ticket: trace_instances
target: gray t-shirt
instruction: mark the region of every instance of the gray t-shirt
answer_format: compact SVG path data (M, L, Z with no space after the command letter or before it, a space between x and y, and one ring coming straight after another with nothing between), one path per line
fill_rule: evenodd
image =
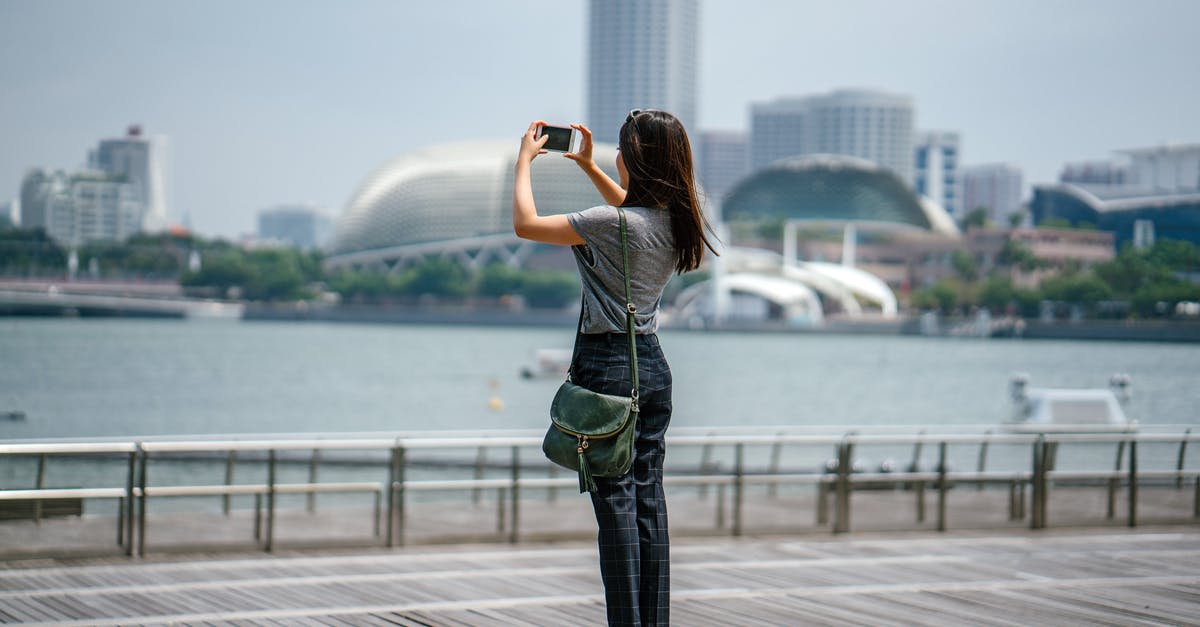
M570 224L587 244L572 247L581 277L583 289L583 309L581 329L583 333L625 332L626 313L619 217L616 207L598 206L566 216ZM676 258L670 215L666 209L625 207L630 260L631 298L637 309L635 317L635 332L641 334L655 333L657 329L657 315L663 290L674 270Z

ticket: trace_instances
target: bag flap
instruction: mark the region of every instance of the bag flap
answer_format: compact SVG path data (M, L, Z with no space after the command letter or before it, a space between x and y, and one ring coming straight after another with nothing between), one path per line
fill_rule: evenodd
M597 393L566 381L560 387L553 400L551 407L551 419L555 426L568 433L596 437L601 437L619 431L631 414L632 398Z

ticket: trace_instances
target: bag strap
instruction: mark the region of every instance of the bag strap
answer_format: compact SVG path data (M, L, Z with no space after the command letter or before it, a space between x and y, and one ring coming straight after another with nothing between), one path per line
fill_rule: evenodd
M637 310L632 300L629 261L629 252L626 217L623 208L618 206L617 210L619 216L623 263L623 273L626 307L626 323L630 355L631 391L630 395L633 402L633 411L638 411L639 389L637 355L635 336L635 315Z
M626 329L629 343L630 361L630 377L631 391L630 396L633 401L633 410L638 411L639 388L635 332L635 322L636 306L632 303L629 261L629 251L626 216L623 208L617 206L619 218L623 268L623 277L626 307ZM584 301L581 294L580 314L576 327L576 337L572 355L571 366L572 368L578 356L579 342L582 331ZM571 372L568 368L567 381L571 381Z

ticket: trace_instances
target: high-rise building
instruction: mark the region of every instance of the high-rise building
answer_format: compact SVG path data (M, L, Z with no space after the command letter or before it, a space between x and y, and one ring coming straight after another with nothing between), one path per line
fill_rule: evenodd
M258 212L258 237L263 240L274 240L309 249L320 247L326 244L332 233L332 219L316 206L307 204L283 205Z
M963 217L961 202L961 181L959 175L960 142L958 133L943 131L926 131L917 134L914 149L914 177L912 183L915 192L941 205L949 214L959 220Z
M0 226L11 225L20 225L20 199L16 198L6 202L0 203Z
M963 168L962 174L963 184L963 211L964 215L979 208L987 208L989 221L1002 226L1009 224L1009 216L1021 210L1023 178L1021 168L1011 164L985 164Z
M910 96L863 89L845 89L822 95L782 98L770 102L753 104L751 110L750 161L752 170L758 170L777 160L793 156L822 153L854 156L871 161L891 170L906 182L911 182L913 175L914 103Z
M697 176L709 201L713 203L719 204L736 183L749 173L748 145L748 137L745 132L727 131L704 131L692 134Z
M168 215L166 196L166 141L164 137L147 138L142 136L142 128L138 125L130 125L124 138L102 140L96 149L89 153L89 166L116 179L122 179L133 187L136 198L145 207L139 221L142 230L157 230L166 226Z
M697 42L699 13L698 0L591 0L589 14L588 103L587 122L597 141L616 144L620 127L631 108L660 109L673 113L690 129L696 118Z

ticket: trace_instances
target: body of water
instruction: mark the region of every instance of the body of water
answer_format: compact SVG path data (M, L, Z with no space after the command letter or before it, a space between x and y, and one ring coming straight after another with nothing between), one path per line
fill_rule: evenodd
M518 373L540 347L570 347L571 329L170 320L0 318L0 411L24 411L25 421L0 421L0 438L396 430L537 428L546 426L548 405L559 380L523 380ZM1114 372L1129 373L1134 383L1129 413L1144 423L1197 423L1200 418L1200 346L1192 344L986 340L883 336L666 332L659 334L676 378L674 425L997 424L1010 414L1007 384L1014 371L1028 372L1033 386L1103 387ZM504 404L499 410L488 406L493 396Z

